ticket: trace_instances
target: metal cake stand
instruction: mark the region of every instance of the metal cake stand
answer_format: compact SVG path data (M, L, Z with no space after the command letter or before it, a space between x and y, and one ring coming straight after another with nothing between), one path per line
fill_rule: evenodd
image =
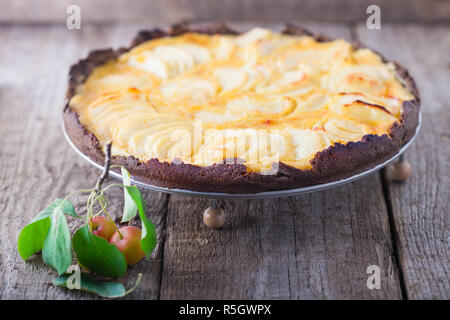
M216 193L217 192L202 192L183 189L159 187L131 179L131 183L139 187L165 193L193 197L199 197L211 199L211 206L204 212L204 221L207 226L217 228L224 224L224 213L215 206L216 199L265 199L291 196L318 191L335 187L360 179L373 173L381 169L400 157L400 161L404 161L402 155L411 145L417 136L421 126L422 120L421 112L419 112L418 119L418 124L414 136L404 145L400 148L399 152L389 159L363 172L359 173L347 178L322 184L315 185L292 189L254 193L244 194ZM98 169L103 169L103 166L97 163L84 154L81 150L77 148L68 135L65 126L62 122L62 130L65 137L69 144L79 156ZM122 180L122 175L114 171L110 170L109 175L115 178Z

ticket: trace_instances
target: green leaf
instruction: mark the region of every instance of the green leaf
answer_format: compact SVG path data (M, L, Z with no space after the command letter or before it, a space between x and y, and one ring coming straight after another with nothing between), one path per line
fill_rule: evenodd
M145 201L139 189L135 186L126 186L125 188L135 203L138 209L140 218L142 222L142 229L141 246L142 248L148 259L156 246L157 238L156 229L152 221L148 219L145 213Z
M62 199L57 199L42 211L27 225L20 232L17 245L19 254L24 261L34 254L42 250L46 236L50 227L51 221L50 217L56 207L61 205ZM70 201L66 200L61 207L64 213L72 215L75 215L74 207Z
M46 236L50 227L50 217L45 216L38 218L39 214L36 218L22 229L19 235L17 243L17 248L19 253L23 260L27 259L34 254L42 250Z
M97 280L85 273L81 272L80 279L80 286L79 290L83 290L92 293L96 294L102 297L111 298L115 298L122 297L126 295L126 291L124 286L119 282L102 282ZM70 274L65 274L54 279L53 278L53 283L55 286L66 287L67 289L67 282L71 276Z
M24 227L21 231L19 235L17 245L18 251L22 259L25 260L34 254L42 250L46 236L50 227L50 217L44 217L33 221Z
M121 222L127 222L134 218L136 215L138 210L135 203L128 192L126 188L124 188L124 208L122 220ZM123 180L123 185L127 186L131 186L131 178L129 173L126 169L126 168L122 166L121 169L122 176Z
M42 254L44 262L49 266L57 270L59 275L64 274L72 261L72 256L70 235L70 231L63 211L64 207L59 205L54 208L51 218L51 222L49 230L45 239Z
M104 239L93 234L89 230L88 224L76 231L73 238L73 246L78 259L80 263L91 271L102 276L116 278L122 276L127 271L127 264L124 256L115 245L111 244Z
M75 213L75 210L73 205L69 200L65 200L63 204L62 202L61 209L65 215L68 215L77 218L82 218L82 219L84 218L80 216ZM63 201L60 199L56 199L61 201Z

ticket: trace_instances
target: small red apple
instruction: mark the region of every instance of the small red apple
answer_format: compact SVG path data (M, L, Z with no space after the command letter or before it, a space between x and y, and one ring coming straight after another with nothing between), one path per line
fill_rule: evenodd
M119 229L119 232L115 232L110 239L110 243L115 245L124 255L128 265L134 264L138 262L145 257L145 253L143 251L141 247L141 231L138 227L132 226L126 226Z
M108 241L114 233L115 231L115 227L114 223L105 217L95 217L93 218L92 219L92 233Z

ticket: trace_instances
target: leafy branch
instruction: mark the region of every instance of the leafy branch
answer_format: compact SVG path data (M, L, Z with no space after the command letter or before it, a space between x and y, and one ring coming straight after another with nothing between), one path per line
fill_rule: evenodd
M103 184L108 177L111 167L111 143L107 143L106 147L104 167L102 173L98 178L94 188L73 191L63 199L56 199L21 230L17 242L17 250L24 261L41 250L44 263L56 270L59 276L52 282L58 286L67 286L66 280L70 278L67 272L71 264L74 251L79 267L88 271L91 275L81 272L79 289L95 293L107 297L114 297L123 296L133 291L140 281L141 274L133 289L126 291L122 284L117 282L103 282L94 278L94 275L111 278L117 278L123 276L127 270L127 265L134 263L144 256L149 258L156 245L157 239L155 226L147 217L145 211L145 201L139 189L131 184L131 176L124 166L120 166L123 179L122 184L113 183L103 188ZM131 226L119 228L111 217L105 192L115 187L122 188L124 193L124 204L122 222L127 222L134 218L138 212L141 223L141 229ZM85 217L75 213L75 209L70 198L78 194L87 194ZM80 228L71 236L66 215L85 220L85 225Z

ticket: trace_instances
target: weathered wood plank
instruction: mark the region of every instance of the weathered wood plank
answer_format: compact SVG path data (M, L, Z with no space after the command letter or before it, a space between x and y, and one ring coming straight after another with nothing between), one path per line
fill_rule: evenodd
M363 22L367 19L366 9L370 5L376 4L380 6L383 21L407 21L412 22L425 21L429 22L444 21L450 21L450 5L448 1L438 0L304 0L279 0L275 2L271 0L233 0L221 1L199 0L167 0L163 1L153 0L136 0L131 3L125 0L98 0L94 1L84 0L42 0L38 2L30 0L17 0L13 2L6 0L0 0L0 6L5 9L0 12L0 22L37 23L64 23L67 18L66 10L69 5L80 5L83 23L108 23L112 22L131 23L152 21L154 23L174 23L184 20L195 21L216 20L239 21L269 21L276 22L289 20L308 21Z
M378 174L352 184L327 191L302 196L272 200L244 201L220 201L219 205L230 215L222 231L212 231L203 226L201 213L209 205L206 200L171 196L168 213L161 292L161 299L324 299L336 299L401 298L396 266L393 260L388 221ZM381 290L369 290L366 285L367 277L366 270L369 265L378 265L381 269Z
M54 287L50 282L57 274L43 265L41 257L37 256L32 258L26 263L22 261L16 250L16 240L20 229L55 198L63 196L74 190L93 186L100 171L94 169L80 159L70 148L64 139L61 130L61 111L63 106L69 65L84 55L92 48L110 45L118 46L128 43L136 28L87 28L79 32L68 31L64 28L0 28L0 40L3 44L0 65L1 74L0 81L0 179L1 183L0 202L0 214L2 221L0 227L0 299L90 299L95 297L89 294L68 292L68 290ZM144 277L140 287L133 293L132 298L155 299L159 293L161 247L157 247L151 261L144 261L130 268L124 281L127 287L132 287L138 272L144 272ZM167 196L152 192L146 192L145 197L150 209L149 215L157 225L159 236L163 232L167 202ZM113 214L119 214L122 206L122 190L110 193L110 205ZM77 198L77 208L81 208L85 203L86 199Z
M396 266L393 258L387 210L385 206L379 175L375 174L359 182L335 189L309 195L271 200L245 201L219 201L229 215L229 219L221 231L211 231L202 225L202 212L209 205L206 200L171 196L169 201L161 292L161 299L187 298L200 299L257 299L261 298L284 299L334 299L402 298ZM305 26L316 32L322 32L330 36L351 39L349 29L333 24L306 24ZM366 285L367 277L366 268L374 264L381 267L381 290L369 290ZM233 25L240 30L250 28L249 24Z
M388 190L394 220L399 256L408 298L413 299L450 299L450 268L449 264L450 250L448 243L449 231L449 195L450 183L449 179L450 165L449 135L448 131L450 120L449 110L450 106L450 55L450 27L425 27L393 25L385 25L381 31L368 31L364 26L360 26L357 31L358 37L365 43L396 59L408 68L417 82L422 98L423 126L417 140L407 152L406 157L413 167L413 176L405 183L388 183Z

